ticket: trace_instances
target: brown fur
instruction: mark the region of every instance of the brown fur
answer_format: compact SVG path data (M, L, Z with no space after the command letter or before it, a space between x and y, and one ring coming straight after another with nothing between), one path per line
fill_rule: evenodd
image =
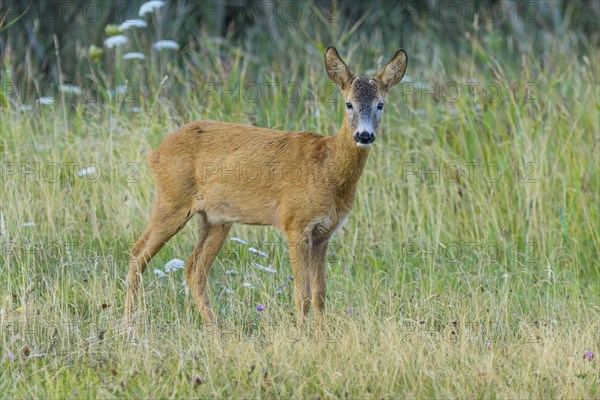
M156 181L157 196L149 227L132 248L125 311L128 321L132 316L140 277L150 259L197 213L201 218L200 239L186 265L185 278L206 323L214 323L215 319L206 290L206 281L212 264L222 246L233 223L274 226L286 234L290 243L290 255L295 282L295 299L300 325L312 302L319 314L324 310L326 289L325 256L329 239L347 217L354 204L357 184L365 165L370 148L356 146L352 123L345 117L337 136L329 137L307 132L285 132L251 126L210 121L193 122L183 127L165 140L148 158ZM341 88L347 100L361 102L361 93L355 90L354 78L333 47L326 51L325 60L329 75ZM376 78L379 97L384 98L388 88L385 79L398 79L385 73L398 54ZM407 65L404 57L402 76Z

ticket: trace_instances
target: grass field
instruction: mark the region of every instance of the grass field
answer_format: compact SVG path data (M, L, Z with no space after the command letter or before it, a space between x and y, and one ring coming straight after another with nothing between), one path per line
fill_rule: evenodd
M397 35L390 17L375 30L366 29L369 19L317 23L302 18L274 42L258 30L241 42L225 41L206 35L180 53L142 49L153 57L145 61L118 60L124 50L106 50L106 57L115 57L114 83L128 85L119 96L59 96L51 106L5 94L1 116L2 175L0 257L0 392L4 398L205 398L222 397L245 398L600 398L600 159L598 66L600 53L594 45L583 49L569 32L526 41L474 23L452 44L442 35L425 31ZM169 260L188 258L198 236L194 220L155 257L144 276L144 304L135 339L126 335L121 324L129 249L146 227L155 191L145 155L184 122L206 118L335 135L343 114L343 101L328 79L322 59L324 49L334 43L352 70L364 75L375 73L400 46L410 55L406 79L388 96L383 125L360 183L355 209L344 229L333 239L328 258L328 309L325 324L297 336L286 238L274 229L235 226L226 245L211 272L210 291L223 338L203 324L180 270L164 269ZM5 59L3 83L9 82L11 60ZM276 273L263 272L255 264L276 268Z

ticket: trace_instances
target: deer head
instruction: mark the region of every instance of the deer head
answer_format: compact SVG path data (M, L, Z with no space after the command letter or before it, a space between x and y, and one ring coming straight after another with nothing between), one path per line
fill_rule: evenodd
M386 94L391 88L401 81L405 73L407 65L407 53L403 50L398 50L385 67L375 76L371 78L363 77L355 77L343 61L334 47L329 47L325 53L325 61L327 72L331 80L341 88L345 102L346 113L344 122L351 133L357 145L363 147L370 147L376 137L375 133L379 127L383 113Z

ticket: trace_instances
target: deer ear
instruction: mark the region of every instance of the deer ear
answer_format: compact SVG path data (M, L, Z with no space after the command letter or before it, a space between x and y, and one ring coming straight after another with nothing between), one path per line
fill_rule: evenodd
M324 56L327 72L331 80L343 89L347 87L351 82L353 78L353 75L339 55L336 49L330 46L326 51Z
M403 49L399 49L395 54L383 70L376 75L376 79L382 83L385 90L387 91L401 81L405 73L407 66L408 58L406 53Z

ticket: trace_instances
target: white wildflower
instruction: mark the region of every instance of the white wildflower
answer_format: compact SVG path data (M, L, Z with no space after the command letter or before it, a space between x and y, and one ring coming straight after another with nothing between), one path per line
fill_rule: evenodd
M24 227L30 227L35 226L35 222L26 222L21 225Z
M64 93L67 93L73 95L81 95L82 93L82 89L75 85L66 84L64 84L60 86L60 91Z
M235 275L239 274L239 272L235 270L227 270L224 272L228 275Z
M251 283L247 282L244 282L243 285L245 287L254 288L254 287Z
M228 288L225 288L224 291L227 295L231 295L235 293L236 292Z
M127 92L127 86L123 85L120 85L112 89L109 89L108 93L111 98L117 97L120 94L126 94Z
M276 269L258 264L259 263L253 263L254 266L260 270L273 274L277 273Z
M122 31L126 31L130 29L131 28L145 28L148 26L147 22L141 19L131 19L124 21L118 28Z
M133 113L141 113L142 111L143 110L139 107L132 107L130 111Z
M230 240L233 241L246 245L248 244L247 242L240 238L236 237L231 237Z
M47 96L42 96L44 97L40 97L38 101L41 105L52 105L55 103L55 99L53 97Z
M178 43L172 40L161 40L155 43L154 43L152 47L156 50L168 49L171 50L178 50L180 47Z
M142 17L147 14L155 11L165 6L165 1L161 0L152 0L146 2L142 4L139 10L139 16Z
M155 274L160 277L164 277L166 276L164 272L163 271L159 269L155 269L154 271L154 275Z
M8 241L8 231L7 224L4 218L3 212L0 212L0 236L3 236L5 240L6 238Z
M19 111L24 112L28 112L33 110L33 106L32 105L24 104L18 108Z
M130 52L123 55L123 57L124 60L133 60L131 59L145 60L145 56L143 53L137 52Z
M177 259L172 259L164 265L164 268L166 272L174 272L180 269L181 269L185 268L185 263L183 260Z
M248 249L249 251L259 255L265 258L268 258L268 255L264 252L255 248L252 247Z
M97 168L94 166L90 166L86 168L81 170L78 172L78 176L83 176L96 173L97 172Z
M123 35L116 35L110 37L106 39L104 43L106 47L110 49L113 48L119 47L125 44L129 41L127 37Z

